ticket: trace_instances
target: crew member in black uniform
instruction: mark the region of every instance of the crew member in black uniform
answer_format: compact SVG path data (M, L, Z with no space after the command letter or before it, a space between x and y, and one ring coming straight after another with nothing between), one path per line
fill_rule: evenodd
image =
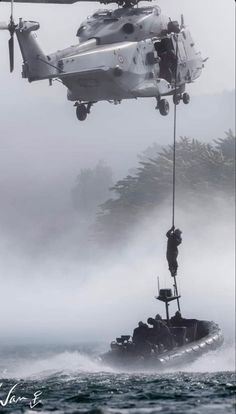
M148 354L151 350L150 343L148 342L150 333L149 334L150 329L147 324L146 324L141 321L138 323L138 327L134 329L132 338L136 348L137 352L143 355L144 354Z
M157 51L157 52L160 59L160 73L159 77L164 79L168 81L166 82L172 83L175 81L175 77L177 68L177 58L176 53L173 46L173 42L171 38L165 37L159 41L154 43L155 50ZM171 21L170 24L172 23Z
M171 316L170 322L172 326L177 326L175 327L182 326L183 326L185 321L182 317L181 313L179 312L181 311L176 311L174 316L172 318Z
M160 348L164 347L164 350L168 350L173 348L174 344L172 335L168 327L164 322L161 317L157 318L156 316L154 320L154 318L148 318L147 322L152 326L149 336L150 338L150 342L155 345L158 345L159 351L163 350Z
M176 230L174 226L172 226L170 230L166 233L167 239L168 237L167 247L167 251L166 255L169 266L169 269L172 277L176 276L177 272L178 264L177 260L178 252L178 246L180 245L182 241L181 234L182 234L181 230L177 229Z

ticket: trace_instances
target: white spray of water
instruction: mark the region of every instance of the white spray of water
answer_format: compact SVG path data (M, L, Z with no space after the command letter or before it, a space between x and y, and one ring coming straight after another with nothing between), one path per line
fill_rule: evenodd
M231 371L235 371L235 349L233 344L229 345L225 345L220 349L215 350L203 355L190 364L184 365L175 369L171 369L171 372L181 371L182 372L210 372Z
M226 346L221 349L213 351L209 353L204 355L200 358L190 365L184 368L183 370L189 372L210 372L231 371L235 371L235 349L233 345L230 346Z
M128 369L128 367L120 369L110 367L105 365L97 358L86 355L77 351L63 351L65 352L56 353L50 356L40 357L32 359L20 359L17 361L13 361L9 364L8 368L4 370L0 370L0 377L3 379L9 378L22 379L40 379L47 378L53 375L62 376L64 381L76 378L82 374L94 374L102 372L115 375L121 372L132 372L132 368ZM170 368L162 370L158 369L144 372L148 375L173 372L209 372L234 371L235 367L235 354L233 345L225 345L219 350L212 351L198 358L195 362L174 368ZM137 370L134 371L138 374Z
M17 378L24 379L28 378L35 379L45 378L54 375L64 375L70 378L85 373L111 372L115 372L112 368L102 365L98 359L76 351L63 351L65 352L56 353L50 356L36 357L34 359L20 358L16 360L8 362L8 368L1 370L0 375L1 378Z

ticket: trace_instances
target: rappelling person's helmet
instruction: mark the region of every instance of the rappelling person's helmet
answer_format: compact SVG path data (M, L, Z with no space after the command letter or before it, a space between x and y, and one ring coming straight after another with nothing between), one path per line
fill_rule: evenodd
M175 229L174 232L177 236L180 236L182 233L183 232L179 229Z

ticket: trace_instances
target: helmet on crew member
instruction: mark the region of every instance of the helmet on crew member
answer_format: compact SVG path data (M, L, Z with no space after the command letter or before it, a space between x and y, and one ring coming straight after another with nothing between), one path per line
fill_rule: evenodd
M150 325L154 325L155 321L152 317L150 317L147 319L147 323Z

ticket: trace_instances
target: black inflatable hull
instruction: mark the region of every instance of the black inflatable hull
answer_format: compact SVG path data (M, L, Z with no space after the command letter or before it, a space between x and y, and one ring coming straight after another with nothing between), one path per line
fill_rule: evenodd
M224 340L222 332L217 324L213 322L204 321L208 329L208 334L197 340L175 348L169 351L157 354L156 353L145 356L141 355L125 355L112 350L102 355L101 360L107 365L122 368L131 368L132 370L149 369L159 370L188 364L194 361L204 354L210 351L215 350L221 346Z

